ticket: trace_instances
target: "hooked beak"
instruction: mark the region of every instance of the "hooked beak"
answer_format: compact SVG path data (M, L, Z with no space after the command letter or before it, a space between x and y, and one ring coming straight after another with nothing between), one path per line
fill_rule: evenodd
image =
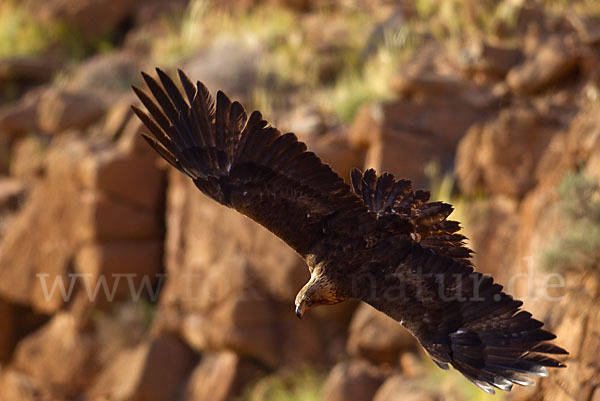
M301 303L297 305L296 308L295 312L297 317L300 319L301 319L304 313L304 307L302 303Z

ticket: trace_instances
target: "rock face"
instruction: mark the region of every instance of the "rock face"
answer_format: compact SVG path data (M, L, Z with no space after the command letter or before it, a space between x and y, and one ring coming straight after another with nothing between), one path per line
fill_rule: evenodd
M507 76L507 82L511 89L517 93L522 94L530 94L538 92L556 83L573 71L577 64L577 56L573 53L573 49L566 43L562 37L552 37L543 43L532 56L527 58L523 63L510 70Z
M234 399L240 396L243 392L248 384L252 382L261 371L258 365L253 361L241 359L237 354L230 351L224 351L217 353L204 355L202 360L196 367L192 373L183 399L187 401L225 401Z
M197 359L187 346L177 339L169 336L161 336L149 339L135 348L130 350L123 351L107 365L90 386L88 397L94 400L110 399L115 400L131 399L149 401L156 401L170 399L175 399L183 394L185 383Z
M349 329L349 336L347 344L347 348L348 354L354 357L365 358L377 364L397 365L399 361L399 356L403 352L414 350L418 347L416 339L405 329L400 326L397 322L371 307L365 304L361 304L357 309L353 316Z
M499 101L491 93L468 82L435 72L431 65L422 65L418 57L397 78L392 84L399 95L399 100L363 106L355 118L350 133L350 139L353 146L366 149L365 167L374 168L378 171L387 171L401 177L410 177L416 187L423 187L428 183L424 167L433 162L440 163L445 169L453 164L457 144L473 124L483 120L493 109L492 105ZM458 95L447 96L451 93Z
M127 17L132 15L136 7L140 0L126 0L114 3L109 0L86 0L82 1L62 0L54 0L46 2L37 9L39 19L50 24L56 20L63 21L69 28L83 36L87 40L93 40L110 33L117 28ZM102 20L102 24L97 23Z
M541 115L530 107L516 107L503 110L499 113L497 118L485 124L474 126L460 143L457 153L456 172L461 188L465 193L470 194L482 189L488 193L520 198L537 183L536 169L540 160L552 137L561 128L558 124Z
M58 396L68 397L80 393L89 383L90 378L94 371L93 361L94 343L93 337L88 334L81 333L78 329L75 319L69 314L56 314L50 323L21 341L16 349L13 364L16 369L27 374L36 381L45 383L50 392Z
M71 297L70 291L88 288L87 274L106 277L115 273L136 275L135 283L147 276L154 282L162 267L160 262L162 227L159 212L164 181L162 172L153 162L122 154L101 143L91 144L70 137L57 142L49 152L46 161L47 177L33 192L5 234L0 264L4 279L0 285L0 294L10 300L46 312L54 312L64 307ZM28 240L44 245L33 249L28 246ZM76 282L80 277L85 283ZM137 212L130 212L135 207ZM120 264L114 265L116 259Z
M86 127L98 119L104 114L105 106L101 100L90 94L78 93L71 91L63 91L50 89L45 91L40 100L37 111L37 116L39 128L43 131L49 133L60 133L72 128L82 128Z
M355 361L343 362L336 365L331 371L323 387L322 394L323 401L344 401L348 400L359 401L371 401L378 389L384 381L386 377L386 373L364 361L356 360Z

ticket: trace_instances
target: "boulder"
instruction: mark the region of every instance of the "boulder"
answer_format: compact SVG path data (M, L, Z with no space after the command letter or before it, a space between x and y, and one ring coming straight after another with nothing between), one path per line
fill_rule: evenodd
M243 42L222 39L215 41L206 49L183 64L182 68L193 82L200 80L208 87L212 95L216 97L216 90L222 90L233 100L237 100L244 104L250 100L258 75L258 61L262 57L260 49L256 46L243 45Z
M455 165L455 172L460 188L464 193L472 194L483 188L487 193L505 195L520 198L537 183L536 173L538 165L554 134L561 128L559 124L528 106L513 106L501 111L495 119L483 124L475 125L459 144Z
M67 397L76 395L87 386L94 372L93 354L95 345L92 335L80 332L73 317L67 313L57 313L50 322L37 331L31 334L19 342L15 351L13 366L20 371L25 373L48 386L53 393Z
M440 399L436 393L431 390L427 390L422 387L424 387L410 381L400 375L393 375L386 380L376 393L372 401L435 401Z
M471 125L485 117L485 111L466 102L451 98L433 96L414 101L402 99L377 105L367 104L359 111L351 129L350 141L353 146L366 148L365 168L375 168L378 172L388 171L399 177L410 177L416 187L422 187L428 183L424 168L431 162L439 162L445 170L453 163L456 146Z
M154 211L140 208L107 195L103 192L92 190L81 190L81 202L78 219L79 223L74 229L81 240L86 241L118 241L147 240L161 237L162 231L162 224L160 216Z
M37 124L40 130L52 134L58 134L71 129L83 129L95 122L104 115L106 106L100 98L88 92L82 92L52 88L49 88L42 93L37 110Z
M577 57L573 52L571 47L567 45L561 36L556 36L545 40L535 52L521 63L510 70L507 75L506 79L509 86L515 93L530 95L541 91L557 83L572 72L577 67Z
M13 368L8 368L0 371L0 385L2 389L0 393L0 401L61 401L65 399L52 393L45 388L34 378Z
M509 197L501 196L495 196L483 201L479 200L470 203L467 208L464 234L470 239L469 245L474 252L473 259L478 272L490 275L500 284L507 286L514 275L519 272L520 264L517 260L519 253L518 235L520 219L518 202Z
M134 206L152 210L156 210L161 206L164 196L165 174L164 170L158 167L156 155L139 156L129 155L112 146L98 152L94 157L83 159L78 167L79 177L85 188L100 190L112 197L122 200Z
M139 297L156 301L158 293L157 285L162 283L161 275L162 259L162 244L159 239L143 241L121 241L89 244L79 247L75 256L74 266L76 273L80 274L78 284L86 294L91 305L96 302L105 303L110 303L117 300L128 300L137 301Z
M9 172L12 177L27 181L32 181L41 177L44 173L44 162L46 150L48 142L45 138L35 135L29 135L15 140L11 150L11 156Z
M0 111L0 136L6 135L10 138L35 131L38 128L37 123L37 118L39 99L39 91L33 91L25 96L19 101L13 104L3 107Z
M128 17L132 16L140 0L126 0L115 3L109 0L85 0L81 1L73 0L50 0L39 5L35 4L36 17L46 24L51 25L57 21L61 21L69 29L73 31L72 34L80 36L85 41L90 41L97 40L106 35L113 34Z
M362 360L361 359L338 363L330 372L323 386L322 393L322 401L345 401L349 400L356 401L372 401L373 397L386 378L386 373L382 370Z
M51 313L63 307L71 298L76 278L72 269L76 257L89 263L88 269L102 271L110 265L113 270L106 270L111 274L122 268L122 272L155 275L161 268L161 247L162 225L160 212L164 172L155 165L153 159L128 157L107 141L83 140L75 136L64 136L54 141L48 152L45 163L46 175L35 188L6 231L0 256L0 271L3 275L0 285L0 295L14 302L33 306L36 310ZM85 244L85 252L78 252Z
M141 80L139 58L134 54L124 51L115 50L110 52L102 52L86 59L73 70L66 79L65 85L65 89L77 92L82 91L99 95L104 99L108 99L111 103L115 102L120 103L132 100L134 96L130 89L132 84L137 83ZM140 1L138 0L126 0L124 3L128 1Z
M232 401L243 395L245 389L262 371L255 362L241 358L235 353L227 351L216 353L212 353L204 354L201 361L194 369L187 384L185 394L183 398L184 401Z
M347 344L347 350L349 355L356 357L365 358L374 363L381 364L398 365L400 354L407 351L415 350L418 346L416 339L405 329L397 322L368 305L363 303L358 308L354 314L349 329L349 336Z
M151 401L174 400L184 394L186 382L196 363L198 358L187 346L178 339L167 335L151 337L135 348L123 350L106 365L91 384L86 392L86 399L95 400L128 400Z
M503 79L509 71L512 68L520 62L523 56L521 50L517 48L507 47L492 44L479 40L470 43L460 55L458 62L460 67L466 72L473 76L476 74L484 74L487 76L491 76L497 79Z

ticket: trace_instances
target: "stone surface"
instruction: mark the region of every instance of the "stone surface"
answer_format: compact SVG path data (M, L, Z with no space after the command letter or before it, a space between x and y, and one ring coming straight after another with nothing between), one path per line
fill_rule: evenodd
M556 83L573 71L577 64L577 58L569 47L564 42L562 37L552 37L543 43L532 56L528 58L521 64L510 70L507 76L507 83L514 92L521 94L532 94L540 91Z
M416 339L405 329L397 322L366 304L361 304L354 314L349 329L349 336L347 346L347 350L350 355L357 357L366 358L374 363L381 364L398 365L400 353L416 349L418 346Z
M12 137L35 131L37 128L37 116L39 100L39 95L38 91L36 91L25 96L21 100L13 104L3 107L0 111L0 135L6 135Z
M521 197L537 183L536 170L538 164L553 136L561 126L529 107L514 106L503 110L499 113L496 119L482 125L475 125L460 143L457 152L455 170L461 190L468 194L472 194L478 190L483 189L489 193L506 195L514 197Z
M46 139L36 135L30 135L19 139L15 140L11 150L11 159L9 168L9 172L12 177L28 181L33 181L43 176L44 172L45 154L48 144Z
M248 360L244 360L234 353L229 351L215 353L204 354L201 361L194 369L188 382L183 400L188 401L233 401L243 394L246 386L253 382L261 370L256 363Z
M122 400L159 401L176 399L184 394L186 381L197 361L197 357L184 343L173 337L166 335L148 339L135 348L123 350L105 366L91 385L86 395L90 400Z
M82 275L79 279L85 290L90 302L111 303L118 300L127 300L136 301L140 298L156 301L158 293L155 289L160 282L161 286L164 278L161 278L162 243L158 240L149 240L147 241L121 241L89 244L81 246L77 251L74 262L75 271Z
M12 368L0 370L0 385L2 389L0 393L0 401L49 401L53 400L60 401L61 398L48 393L47 389L43 388L37 380L26 374L18 371Z
M97 40L104 36L112 33L119 28L120 24L133 14L136 7L140 2L140 0L128 0L120 1L116 3L109 0L85 0L81 1L73 0L51 0L44 3L36 8L37 14L37 18L46 23L51 24L57 20L62 22L70 29L82 36L83 39L89 41ZM102 21L101 25L98 21Z
M377 105L367 105L359 112L351 130L350 140L356 147L363 147L367 144L365 168L374 168L379 172L388 171L399 177L410 177L417 188L428 184L424 169L430 162L438 162L446 169L453 163L456 146L470 126L483 118L486 111L467 103L440 97L428 97L418 102L399 100Z
M80 332L73 317L66 313L60 313L55 315L48 324L19 342L15 352L13 364L15 368L48 385L53 393L67 397L75 395L87 385L94 371L93 361L94 341L90 335Z
M323 401L345 401L349 400L356 401L371 401L374 395L385 380L386 376L385 372L371 365L367 362L360 360L350 360L350 361L338 363L330 372L323 386L322 393L322 397Z
M395 375L388 378L379 389L372 400L375 401L436 401L438 398L434 391L429 391L422 388L418 388L415 384L409 381L400 375Z
M91 190L83 190L81 194L81 204L78 217L79 224L74 228L79 238L84 241L111 241L146 240L160 237L162 233L161 220L160 216L155 212L137 207L118 199L113 198L99 191Z
M78 92L48 88L41 96L37 111L37 119L39 128L45 132L53 134L58 134L72 128L79 129L84 128L97 120L104 114L106 106L100 98L87 92Z
M95 157L83 159L79 167L80 178L85 188L91 188L103 191L112 197L140 207L152 210L158 209L162 205L164 194L164 170L158 168L155 155L143 156L131 156L122 152L115 148L108 148L103 151L98 152Z

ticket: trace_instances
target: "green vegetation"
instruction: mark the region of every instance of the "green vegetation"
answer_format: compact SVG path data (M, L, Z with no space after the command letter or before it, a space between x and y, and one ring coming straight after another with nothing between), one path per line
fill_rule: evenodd
M596 182L590 180L580 173L568 173L557 190L560 198L560 209L563 228L560 233L542 255L542 265L546 270L559 271L570 269L591 269L597 267L600 262L600 185Z
M321 401L320 392L325 379L324 375L318 372L313 368L309 367L305 367L292 372L280 373L266 377L261 380L254 385L241 400L259 399L262 401Z
M153 58L156 63L170 67L220 41L233 41L259 54L258 79L255 83L250 106L260 109L266 115L281 109L288 109L291 104L311 103L319 105L324 111L337 116L341 121L350 122L358 109L364 102L388 99L394 96L389 83L399 67L411 53L418 41L418 37L411 24L404 24L401 28L385 33L383 42L371 57L364 59L363 52L366 43L365 26L369 30L379 22L369 13L358 11L321 11L308 17L298 16L288 9L273 7L256 7L247 13L234 13L211 7L206 0L193 0L184 16L168 22L168 34L153 43Z
M92 54L113 50L112 34L86 41L82 37L76 29L64 22L56 21L45 23L40 22L29 8L13 0L6 0L0 3L0 58L18 57L23 58L32 57L51 52L62 57L74 59L81 59Z
M28 57L37 55L46 49L49 45L49 38L43 27L33 18L31 14L11 1L0 3L0 58L15 57Z

